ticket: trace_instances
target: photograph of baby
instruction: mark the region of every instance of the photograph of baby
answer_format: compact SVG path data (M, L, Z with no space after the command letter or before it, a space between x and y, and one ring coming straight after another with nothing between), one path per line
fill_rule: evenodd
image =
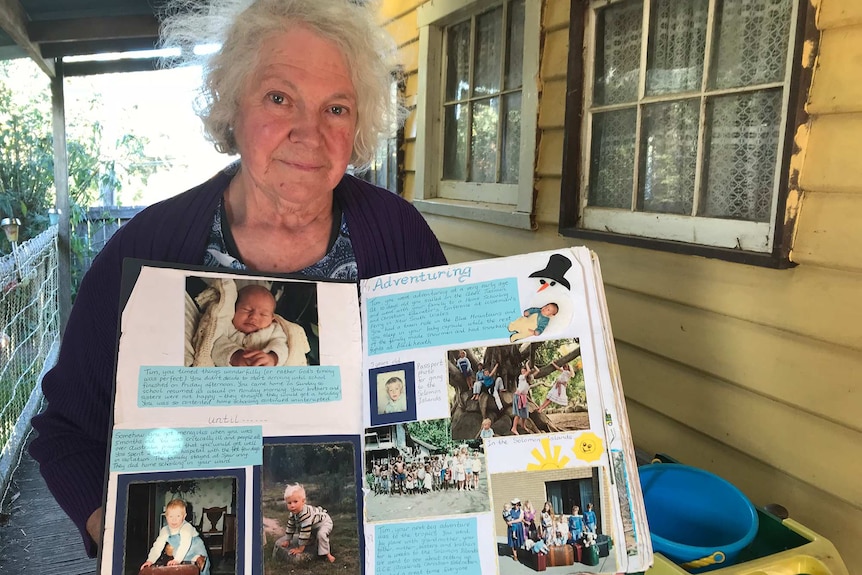
M618 571L615 556L611 551L616 543L610 535L614 492L606 473L600 467L587 467L493 474L491 478L499 570L500 575L523 573L526 567L539 571L539 565L547 565L549 572L556 567L575 566L579 573L613 573ZM561 572L571 573L570 569Z
M453 438L457 440L482 439L495 436L566 431L589 428L589 418L579 340L575 337L509 345L448 350L446 357L448 367L449 397Z
M187 565L201 575L236 574L237 528L237 494L236 479L232 477L211 477L207 478L186 478L170 481L130 483L128 489L124 565L124 575L157 575L161 566Z
M450 419L436 419L369 428L365 433L366 515L367 521L379 521L423 518L444 515L481 512L489 510L488 489L485 468L485 457L476 442L458 442L451 440Z
M263 554L265 575L304 575L334 573L360 574L361 570L360 537L357 507L357 471L358 443L335 442L331 443L284 443L264 445L261 502L264 538Z
M195 367L247 367L319 365L319 348L316 285L312 283L283 281L275 282L265 280L220 278L189 276L186 281L185 306L185 365Z

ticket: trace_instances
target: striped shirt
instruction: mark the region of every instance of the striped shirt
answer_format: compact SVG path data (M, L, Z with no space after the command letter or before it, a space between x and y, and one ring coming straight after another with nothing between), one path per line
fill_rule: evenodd
M287 535L298 534L299 544L306 545L311 539L312 532L328 515L327 511L321 507L312 506L307 503L299 513L291 513L287 521L286 530Z

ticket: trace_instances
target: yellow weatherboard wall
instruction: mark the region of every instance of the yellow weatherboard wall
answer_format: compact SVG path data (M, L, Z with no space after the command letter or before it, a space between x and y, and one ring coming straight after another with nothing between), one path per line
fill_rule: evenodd
M586 244L599 254L635 442L644 450L667 453L685 462L717 473L736 484L758 505L776 502L787 506L793 518L833 541L851 572L862 569L862 385L862 187L862 3L858 0L815 0L816 25L820 32L819 45L806 44L802 60L815 69L806 107L811 121L797 132L791 171L798 174L798 188L788 198L788 214L798 215L791 258L799 266L789 270L776 270L597 242ZM557 233L562 166L570 0L543 0L535 207L538 230L530 231L432 215L426 216L452 263L582 244ZM415 105L420 62L416 9L420 0L384 0L380 11L402 54L407 75L407 105ZM424 137L412 114L405 124L405 196L414 197L416 141Z

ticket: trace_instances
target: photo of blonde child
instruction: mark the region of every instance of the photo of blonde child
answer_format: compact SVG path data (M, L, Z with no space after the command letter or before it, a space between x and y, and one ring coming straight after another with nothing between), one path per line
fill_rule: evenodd
M403 369L402 371L382 373L377 375L378 399L378 414L388 414L405 412L408 408L407 401L407 395L405 391L405 375Z
M253 570L256 575L322 575L327 574L358 575L362 572L360 523L357 506L363 479L356 468L356 461L361 458L359 440L347 442L307 443L276 443L264 445L260 498L263 532L263 571Z
M276 541L275 546L287 549L289 555L297 555L303 553L313 539L316 545L318 557L324 557L331 563L335 561L335 557L331 554L329 537L333 528L332 518L324 508L307 504L305 488L300 484L287 485L284 496L284 500L290 514L285 529L285 535Z
M185 501L181 499L172 499L165 507L165 514L166 525L162 527L157 538L152 545L146 561L141 565L141 569L154 565L165 566L179 565L185 563L194 563L198 565L201 575L210 575L210 564L206 548L196 529L185 520L187 510Z

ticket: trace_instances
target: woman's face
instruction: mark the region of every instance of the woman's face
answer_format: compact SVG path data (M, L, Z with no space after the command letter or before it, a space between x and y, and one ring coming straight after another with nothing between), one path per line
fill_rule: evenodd
M234 129L235 138L242 160L242 171L250 177L256 190L299 204L304 204L332 191L343 175L352 154L357 116L356 96L344 56L335 45L305 28L297 27L285 33L274 35L262 43L257 66L249 77L247 86L242 94Z

